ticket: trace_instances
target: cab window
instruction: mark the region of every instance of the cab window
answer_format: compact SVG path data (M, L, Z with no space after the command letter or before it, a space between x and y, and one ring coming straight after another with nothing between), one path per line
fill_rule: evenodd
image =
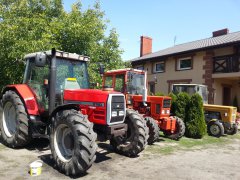
M115 91L122 92L124 92L124 75L118 75L116 76L115 85Z
M113 81L113 77L111 76L106 76L105 81L104 87L107 88L112 88L113 84L112 86Z

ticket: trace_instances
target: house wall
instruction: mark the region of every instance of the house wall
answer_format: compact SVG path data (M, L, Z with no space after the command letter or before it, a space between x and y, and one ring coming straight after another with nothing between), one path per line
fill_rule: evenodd
M166 94L168 94L171 89L169 89L169 81L180 81L177 83L180 83L181 79L183 84L186 80L191 80L191 83L194 83L203 84L203 80L202 75L204 72L203 68L204 63L202 60L203 57L205 52L197 52L193 57L193 68L189 70L180 71L176 70L176 59L175 57L171 57L165 60L165 72L159 73L152 73L154 62L149 62L145 63L144 68L148 73L148 81L155 81L155 75L157 79L157 83L155 85L155 92L160 92ZM185 56L188 57L188 55Z
M221 56L234 54L234 49L231 45L230 47L221 48L205 51L201 51L197 52L192 55L193 61L193 68L189 70L179 71L176 70L176 59L179 58L173 56L165 59L165 72L159 73L153 73L152 69L153 69L154 62L161 60L157 59L154 61L147 61L144 65L144 70L147 70L148 78L148 82L154 82L157 77L157 82L155 85L155 92L160 92L168 95L170 88L170 84L178 80L178 83L184 83L184 79L190 82L188 83L199 84L205 84L209 86L212 90L212 95L214 95L214 104L222 104L223 100L223 84L228 85L232 87L231 98L232 103L234 96L237 96L240 105L240 94L239 92L240 88L238 82L228 77L228 79L224 78L212 78L212 74L213 68L212 66L213 62L212 57L217 56ZM187 53L185 57L188 57ZM211 65L209 69L208 65Z

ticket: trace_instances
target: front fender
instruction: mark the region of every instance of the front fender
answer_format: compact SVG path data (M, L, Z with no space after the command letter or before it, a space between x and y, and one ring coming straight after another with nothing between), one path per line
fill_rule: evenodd
M64 110L68 110L73 109L79 111L80 109L80 108L79 104L66 104L64 105L59 106L51 113L50 117L50 121L53 117L55 117L57 113Z

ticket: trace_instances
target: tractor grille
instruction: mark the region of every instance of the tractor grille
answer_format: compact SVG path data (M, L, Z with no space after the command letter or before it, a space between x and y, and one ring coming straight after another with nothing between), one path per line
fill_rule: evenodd
M169 99L164 99L163 102L163 108L170 108L171 106L171 100Z
M112 95L110 117L110 123L124 122L122 121L124 121L125 113L125 97L123 96L116 95Z

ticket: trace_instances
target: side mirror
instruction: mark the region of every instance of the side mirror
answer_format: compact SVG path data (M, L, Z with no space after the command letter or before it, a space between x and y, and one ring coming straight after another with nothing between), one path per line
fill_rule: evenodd
M101 76L104 74L105 67L104 66L102 63L99 63L99 72Z
M46 64L47 59L47 55L44 53L37 53L35 59L35 65L38 67L44 67Z

